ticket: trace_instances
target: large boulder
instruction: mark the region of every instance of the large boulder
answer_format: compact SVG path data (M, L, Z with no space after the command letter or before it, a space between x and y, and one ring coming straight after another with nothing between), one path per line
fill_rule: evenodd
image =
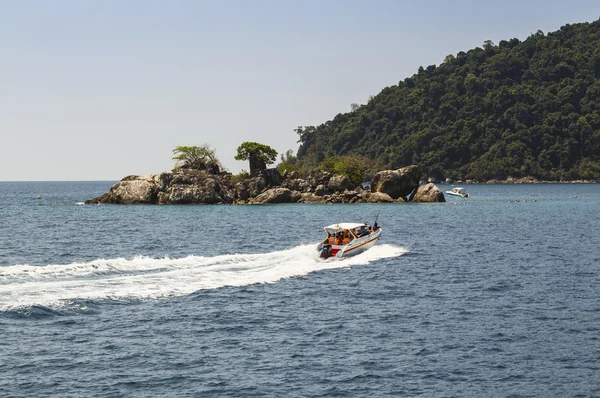
M164 204L227 204L232 202L233 196L229 190L219 181L214 178L207 178L201 182L194 184L171 184L160 197L159 203Z
M419 186L412 198L412 202L445 202L445 198L443 193L436 185L432 183L427 183L429 184Z
M298 203L326 203L326 199L322 196L318 196L317 194L309 192L305 192L301 194L301 198L298 201Z
M245 180L243 183L247 191L250 198L258 196L261 193L267 188L267 182L264 177L260 176L258 177L253 177Z
M188 171L178 172L173 174L168 185L162 192L159 198L159 204L205 204L232 203L233 199L233 194L226 183L225 184L219 176L203 170L186 170Z
M272 187L281 185L282 181L282 177L278 170L275 168L267 168L269 169L262 170L259 174L259 176L263 177L268 187Z
M284 188L279 187L277 188L272 188L267 190L253 199L252 203L256 204L277 203L293 203L294 197L297 201L299 199L290 189Z
M343 192L347 190L355 188L350 180L346 176L338 175L333 175L329 180L327 186L329 192Z
M110 188L109 192L99 197L86 201L85 204L111 203L116 204L153 204L157 203L159 191L162 185L161 175L152 174L141 176L127 176L115 184Z
M386 170L376 173L371 182L371 191L374 193L379 192L388 194L392 199L405 198L418 187L421 177L421 169L417 166L413 165L395 170Z
M307 179L308 183L313 187L320 185L327 186L332 175L331 173L318 169L313 169L308 172Z
M308 181L298 178L296 179L289 179L285 181L282 183L282 187L289 188L287 189L303 192L309 192L313 189L312 188Z
M394 199L389 196L388 194L380 192L373 192L375 193L370 193L370 194L366 200L369 203L393 203Z
M234 194L235 200L240 201L244 201L248 200L249 196L249 191L246 185L242 182L238 182L235 186L234 190Z
M320 184L316 186L314 190L314 194L320 196L326 195L328 192L327 188L322 184Z

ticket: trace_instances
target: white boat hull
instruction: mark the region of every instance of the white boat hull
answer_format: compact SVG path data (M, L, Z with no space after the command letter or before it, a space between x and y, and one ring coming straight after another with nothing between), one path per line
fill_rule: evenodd
M460 194L449 191L446 191L446 194L453 196L463 197L467 197L468 195L465 194L465 195Z
M331 245L331 255L325 258L335 257L336 258L345 258L359 254L371 248L378 240L381 234L381 228L380 228L366 236L355 239L351 242L345 245ZM316 248L317 252L319 253L319 257L324 258L322 254L324 243L319 243Z
M457 187L456 187L451 190L446 191L446 194L465 198L469 196L465 188Z

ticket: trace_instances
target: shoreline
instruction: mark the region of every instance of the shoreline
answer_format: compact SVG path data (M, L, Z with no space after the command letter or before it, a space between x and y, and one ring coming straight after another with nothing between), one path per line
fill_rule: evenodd
M600 183L600 181L594 180L577 180L555 181L528 179L523 178L523 179L492 180L485 181L467 180L446 181L442 182L432 181L434 184L451 185L461 184L466 185L476 185L474 184L482 185L491 184L505 185L524 184L595 184Z

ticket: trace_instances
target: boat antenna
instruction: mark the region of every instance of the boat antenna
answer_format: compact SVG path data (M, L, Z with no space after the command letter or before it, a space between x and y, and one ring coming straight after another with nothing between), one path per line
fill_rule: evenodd
M378 222L377 221L379 214L380 210L379 210L375 218L374 224Z

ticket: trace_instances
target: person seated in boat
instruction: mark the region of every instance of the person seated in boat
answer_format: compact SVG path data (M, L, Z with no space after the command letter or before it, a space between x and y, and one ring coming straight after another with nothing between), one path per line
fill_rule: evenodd
M372 232L374 232L378 229L378 225L377 222L375 222L372 228Z
M329 234L328 233L328 237L326 239L326 243L330 244L331 245L335 244L334 243L334 239L333 235Z
M338 245L343 245L343 236L341 232L338 232L336 235L335 244Z
M343 240L343 244L346 245L349 243L350 243L351 239L350 235L352 235L347 231L344 232Z
M357 235L359 238L365 236L369 234L370 232L368 225L367 226L366 224L359 227Z

